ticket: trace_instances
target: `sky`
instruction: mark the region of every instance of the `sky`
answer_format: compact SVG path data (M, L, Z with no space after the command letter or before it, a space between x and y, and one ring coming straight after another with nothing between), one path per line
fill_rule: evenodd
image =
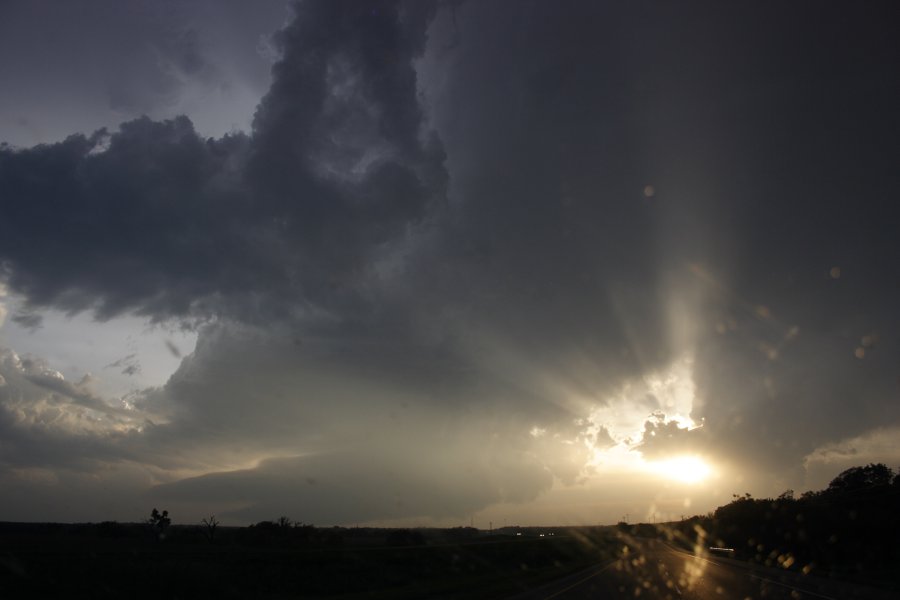
M891 2L434 2L3 0L0 4L0 494L0 521L138 521L158 506L183 524L214 514L225 524L244 524L284 516L315 525L449 526L564 525L666 520L707 512L745 492L761 497L821 488L842 470L874 461L900 467L900 145L900 80L896 76L898 12Z

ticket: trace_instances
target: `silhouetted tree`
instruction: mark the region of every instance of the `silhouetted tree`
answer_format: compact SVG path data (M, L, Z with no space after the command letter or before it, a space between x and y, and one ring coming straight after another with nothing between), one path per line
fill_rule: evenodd
M862 467L852 467L839 474L828 486L827 492L845 492L869 489L875 487L891 485L894 475L892 469L882 463L872 463Z
M165 537L165 533L171 523L171 520L168 515L168 511L164 509L161 513L155 508L153 508L148 523L154 531L158 539L162 539Z
M869 464L847 469L838 475L825 490L804 492L798 499L789 490L775 498L754 499L748 494L735 494L729 504L719 507L703 528L710 532L710 539L721 539L736 550L736 556L772 566L797 568L801 566L825 570L831 569L876 574L879 578L893 571L900 560L900 551L895 542L900 534L897 488L892 487L897 477L892 469L883 464Z
M211 515L210 517L204 518L200 521L205 528L204 533L211 544L214 540L215 533L217 526L218 528L219 522L215 515Z

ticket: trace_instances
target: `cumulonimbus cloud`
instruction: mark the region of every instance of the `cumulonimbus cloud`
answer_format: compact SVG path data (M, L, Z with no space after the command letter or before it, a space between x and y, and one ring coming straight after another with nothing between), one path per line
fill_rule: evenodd
M627 381L690 362L690 415L702 430L652 421L638 450L647 458L700 450L783 475L792 473L814 449L898 419L893 369L900 289L892 278L896 208L886 200L896 187L887 128L895 110L879 67L890 64L875 41L863 43L872 63L860 71L825 43L824 58L796 54L794 64L747 41L741 20L760 18L751 8L721 17L721 27L707 28L686 14L656 21L634 9L591 4L467 3L445 12L428 2L322 2L296 3L296 17L274 40L282 55L248 133L203 140L187 118L130 121L116 130L26 149L0 148L0 258L5 284L35 309L92 310L102 319L133 311L155 319L204 320L198 345L164 387L133 393L115 436L89 448L92 456L153 466L160 497L200 505L222 497L234 515L258 519L295 501L323 519L346 519L355 509L373 519L404 514L459 515L497 501L526 501L558 482L576 483L595 452L609 446L608 423L587 423ZM77 421L22 428L16 444L71 452ZM10 375L6 386L29 386L44 407L56 393L68 414L86 410L87 396ZM790 12L783 19L818 42L855 25L826 10L822 32L808 32L804 15ZM859 83L859 97L803 65L827 64ZM347 488L339 473L373 501L326 510ZM769 23L772 45L795 46L794 33ZM636 432L660 403L638 398ZM6 451L6 463L31 468L23 452ZM378 486L389 479L404 509ZM15 402L6 396L7 417L21 406ZM886 39L878 27L866 40ZM857 132L875 131L865 145Z

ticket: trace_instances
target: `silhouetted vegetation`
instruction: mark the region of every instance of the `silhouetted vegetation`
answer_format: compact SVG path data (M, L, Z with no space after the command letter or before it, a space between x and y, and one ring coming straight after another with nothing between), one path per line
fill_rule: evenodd
M900 562L900 477L883 463L849 468L836 477L824 490L804 493L797 499L791 489L775 498L754 498L749 494L735 495L733 501L707 516L698 516L659 528L660 532L668 531L674 540L685 546L716 546L734 548L734 557L765 565L873 582L900 582L896 567Z
M204 532L209 542L212 543L215 541L215 534L217 527L218 529L219 522L215 515L210 515L212 516L204 518L200 521L204 528Z
M77 525L0 523L0 588L3 598L52 597L63 595L69 598L170 597L262 598L273 597L325 598L330 597L402 598L443 597L494 598L514 594L613 556L620 546L611 528L507 528L493 535L470 527L440 529L322 528L283 517L245 527L224 527L212 516L195 525L164 525L164 539L155 535L169 513L156 511L147 522L134 524L109 522Z
M536 587L546 581L614 557L630 536L663 537L688 549L706 551L711 545L734 548L733 558L775 567L872 582L899 583L895 567L900 561L896 540L900 537L900 477L883 464L872 464L843 471L826 489L797 496L789 489L775 498L758 499L744 493L710 514L661 525L620 523L609 527L551 528L504 527L489 534L471 527L439 529L324 528L283 517L245 527L223 527L213 515L194 525L172 525L168 512L154 509L145 523L49 524L0 523L0 587L4 598L54 596L102 598L123 597L338 597L395 598L444 597L495 598Z
M171 523L171 520L168 515L168 511L164 509L161 513L155 508L153 508L150 517L147 522L157 539L160 540L164 538Z

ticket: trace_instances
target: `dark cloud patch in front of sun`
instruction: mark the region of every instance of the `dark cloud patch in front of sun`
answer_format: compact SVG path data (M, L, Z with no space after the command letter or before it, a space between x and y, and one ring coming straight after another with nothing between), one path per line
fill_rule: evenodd
M119 369L122 374L130 376L141 373L142 369L140 362L135 353L131 353L110 363L103 368L108 369Z
M702 427L689 428L674 420L666 420L665 415L657 414L652 419L645 422L643 432L640 440L636 447L644 457L656 460L686 453L695 453L708 454L711 449L704 439L704 431Z
M183 354L181 350L175 343L170 340L165 340L165 345L167 349L172 356L176 358L181 358Z
M39 330L43 325L43 316L36 313L25 311L18 311L12 315L11 320L22 327L33 332Z

